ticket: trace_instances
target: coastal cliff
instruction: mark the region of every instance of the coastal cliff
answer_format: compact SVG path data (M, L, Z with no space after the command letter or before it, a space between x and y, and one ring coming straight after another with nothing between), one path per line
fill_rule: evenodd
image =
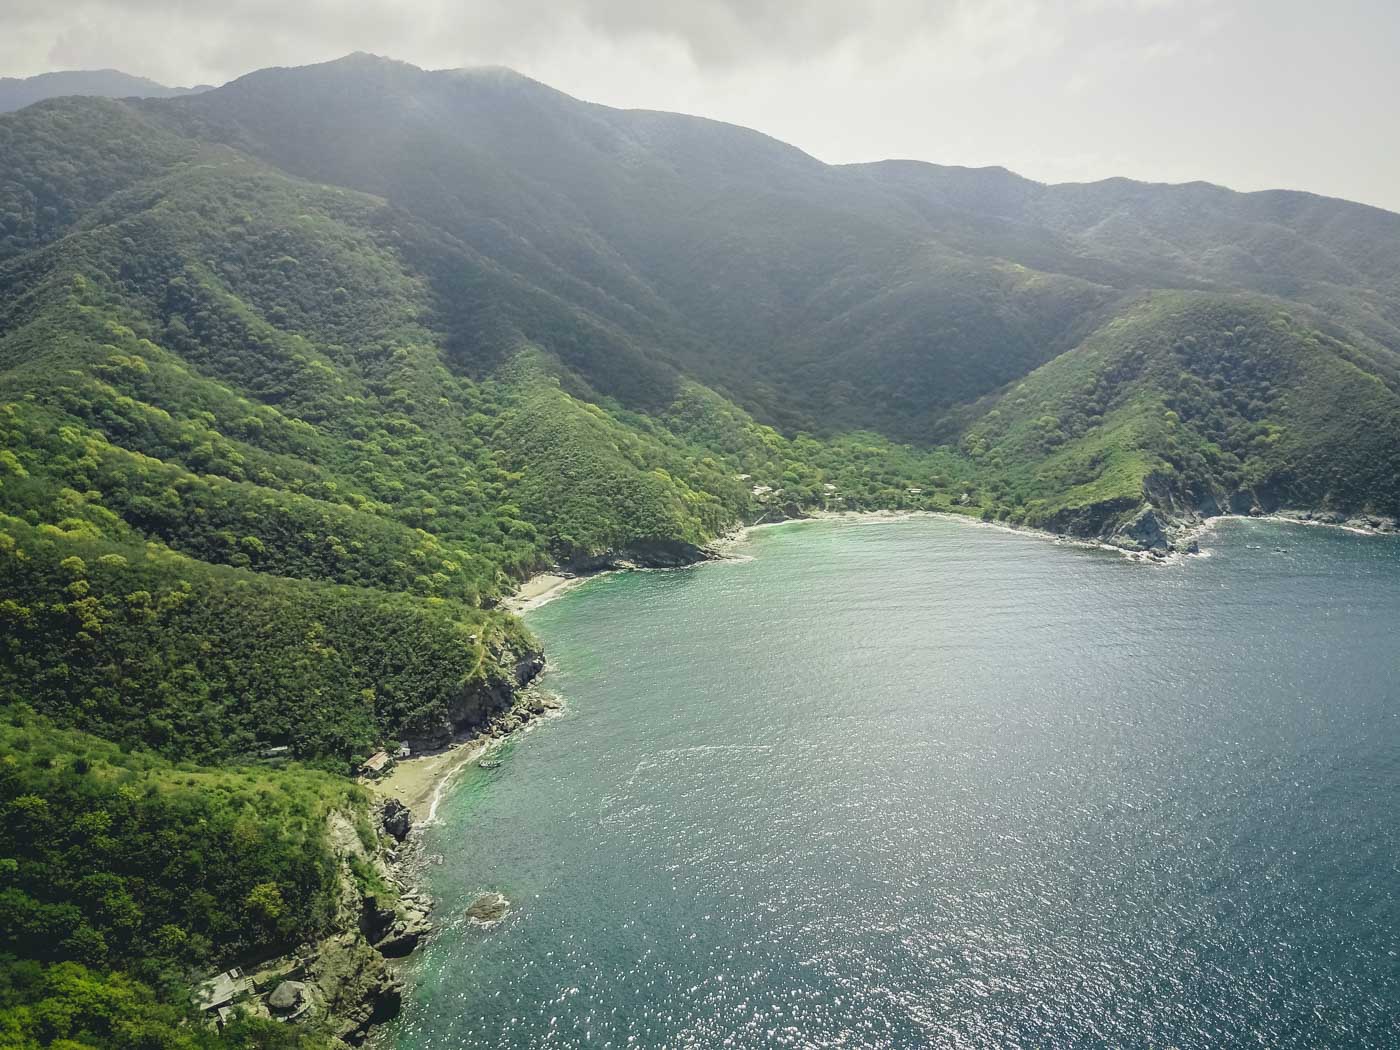
M444 703L412 718L401 729L401 738L415 753L444 747L488 726L515 705L520 691L530 684L544 668L544 655L539 646L517 637L492 650L483 681L464 689Z
M1155 472L1144 478L1141 495L1135 499L1126 497L1098 502L1062 512L1044 522L1046 530L1069 537L1093 540L1131 553L1157 557L1183 553L1197 553L1199 532L1210 519L1227 516L1272 517L1304 523L1342 527L1362 532L1392 532L1398 527L1395 517L1354 507L1290 506L1283 494L1267 485L1231 490L1199 483L1191 484Z
M409 954L432 929L429 901L413 887L407 862L415 848L410 817L402 806L385 800L366 813L356 809L338 809L327 816L325 831L337 864L334 916L321 936L247 970L234 969L205 982L196 994L211 1021L223 1026L240 1014L310 1026L345 1044L359 1045L373 1026L395 1017L401 1008L403 984L392 962Z
M211 1022L223 1026L240 1015L297 1023L349 1046L363 1043L373 1027L398 1016L405 988L398 967L433 933L432 902L419 885L423 865L422 846L412 807L384 790L385 782L365 780L377 798L367 805L363 796L326 814L322 838L334 865L332 914L317 935L286 954L205 981L196 992L196 1001ZM514 644L496 643L489 648L489 671L481 682L465 687L450 701L417 718L399 732L416 752L447 747L463 739L496 739L518 729L555 706L548 699L526 689L545 666L541 650L518 635Z

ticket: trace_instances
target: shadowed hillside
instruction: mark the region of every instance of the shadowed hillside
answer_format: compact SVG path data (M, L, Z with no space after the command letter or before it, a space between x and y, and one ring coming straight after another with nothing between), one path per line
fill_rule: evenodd
M364 821L366 800L333 786L376 748L473 732L502 714L541 665L535 642L499 601L537 569L686 564L731 526L821 510L908 508L952 511L1165 551L1180 519L1227 510L1297 508L1338 514L1400 515L1400 216L1324 197L1126 182L1046 187L1006 172L903 162L833 167L753 131L692 117L592 106L503 69L432 72L360 54L319 67L262 70L213 91L165 99L52 98L0 118L0 692L15 753L0 768L11 860L0 895L24 923L0 939L0 999L18 1044L138 1045L110 1028L107 1001L150 1025L152 1045L215 1045L215 1036L182 1024L187 986L201 969L253 961L338 930L327 814ZM248 843L247 863L212 870L195 907L179 900L170 881L207 837ZM275 823L290 823L316 870L297 873ZM102 820L143 836L144 856L119 854ZM188 812L205 822L192 840L168 832ZM256 1026L234 1037L263 1046L282 1028ZM66 908L50 888L86 895ZM270 753L289 765L245 765Z

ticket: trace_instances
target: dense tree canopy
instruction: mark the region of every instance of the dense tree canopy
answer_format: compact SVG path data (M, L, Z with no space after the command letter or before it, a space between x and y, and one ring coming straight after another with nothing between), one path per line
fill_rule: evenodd
M497 603L523 576L552 564L621 555L685 556L735 523L814 509L929 508L1089 534L1106 533L1149 503L1182 511L1255 504L1400 514L1400 217L1316 197L1126 183L1050 188L1008 174L900 163L833 168L752 132L700 120L587 105L502 70L444 74L362 56L310 69L263 71L201 96L139 103L57 98L0 118L0 913L0 1043L121 1048L302 1045L299 1029L244 1021L219 1034L187 1022L187 982L203 969L283 949L324 930L334 904L329 812L363 816L365 800L342 776L372 748L442 721L471 695L506 696L529 635ZM256 764L268 747L287 747L291 765Z

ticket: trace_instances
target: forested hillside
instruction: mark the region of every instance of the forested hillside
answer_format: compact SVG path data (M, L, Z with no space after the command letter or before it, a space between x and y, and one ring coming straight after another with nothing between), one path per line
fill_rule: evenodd
M1124 527L1150 505L1163 515L1284 507L1395 516L1400 504L1400 216L1304 194L1237 194L1212 186L1040 186L1006 172L905 163L833 167L751 131L678 115L613 110L572 99L503 69L437 72L361 55L323 66L261 71L209 93L157 100L52 99L0 118L0 695L5 708L0 889L17 919L0 945L0 1034L21 1044L155 1045L110 1017L141 1014L155 1032L180 1028L186 983L200 971L284 950L326 929L333 894L323 870L326 813L364 805L343 777L371 750L398 740L435 741L496 714L538 664L533 640L497 603L528 573L552 565L681 564L733 524L814 510L929 507L1140 544ZM237 864L213 867L195 899L173 893L191 854L220 859L234 839L252 851ZM159 1045L209 1043L204 1028L183 1028ZM290 765L248 765L269 748L286 748ZM266 1043L257 1025L225 1038Z

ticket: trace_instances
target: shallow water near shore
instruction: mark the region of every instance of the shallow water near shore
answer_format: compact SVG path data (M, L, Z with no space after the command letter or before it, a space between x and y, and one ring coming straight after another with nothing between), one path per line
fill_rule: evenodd
M1222 521L1203 543L1212 556L1167 567L944 519L890 521L827 521L753 532L734 562L598 578L527 615L552 660L545 684L568 699L567 713L504 747L498 769L469 771L445 797L425 842L441 931L412 965L406 1013L382 1038L403 1050L474 1047L801 1047L1400 1046L1400 540L1264 522ZM466 920L465 909L483 890L503 891L513 904L501 923L485 929Z

